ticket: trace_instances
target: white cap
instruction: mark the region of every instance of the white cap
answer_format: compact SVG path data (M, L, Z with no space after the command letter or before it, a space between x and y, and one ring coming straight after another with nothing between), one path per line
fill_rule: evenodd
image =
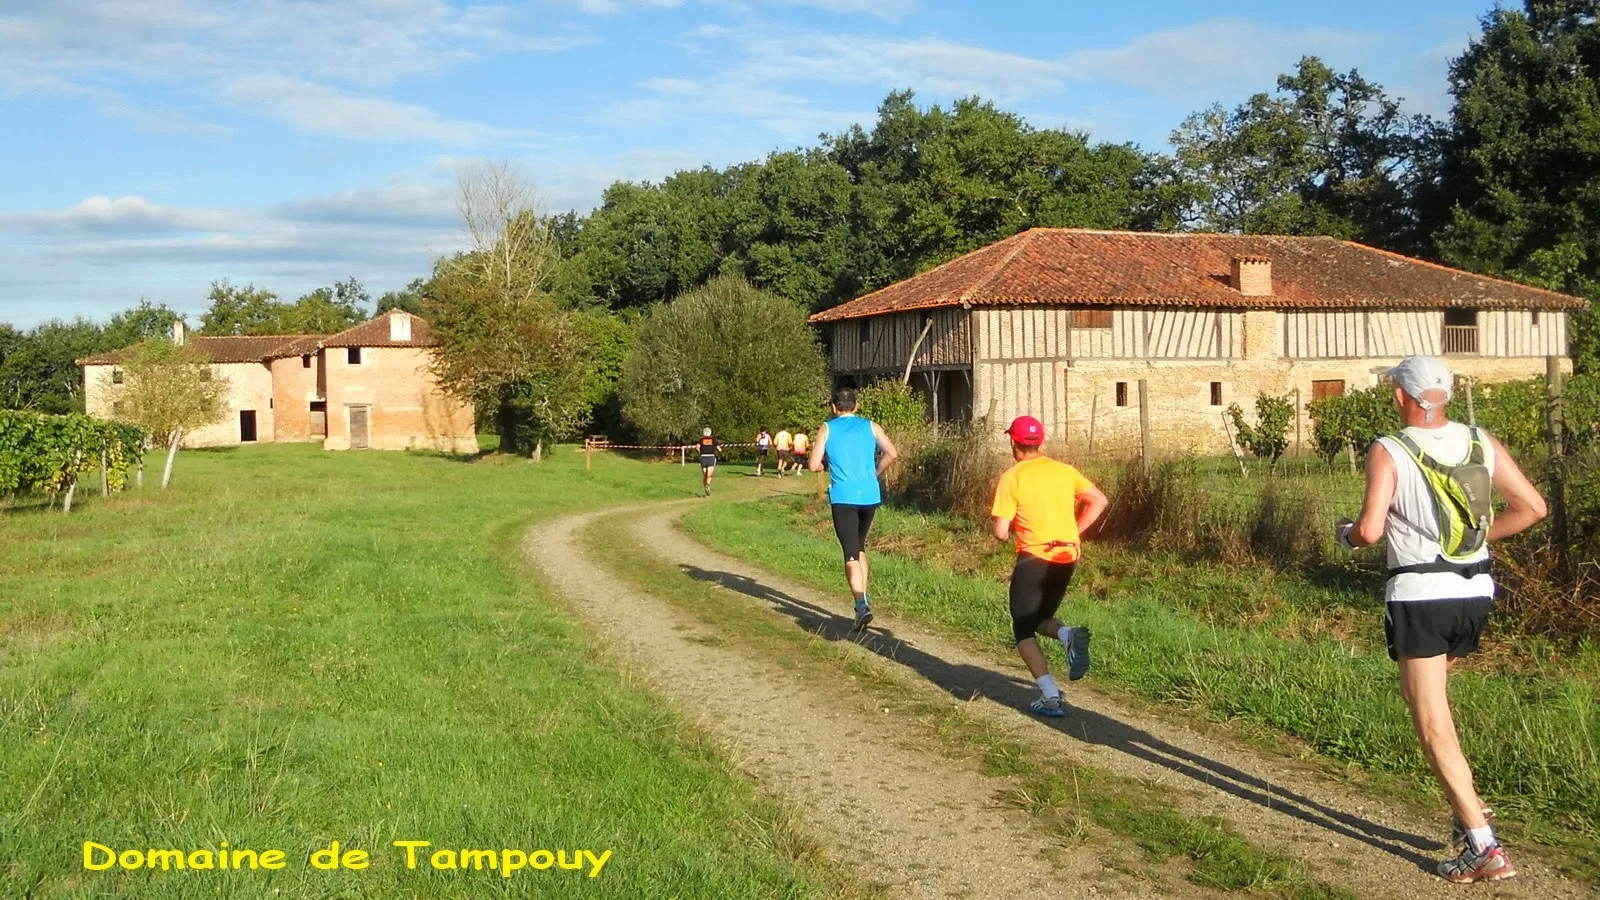
M703 429L703 436L709 437L712 433L712 429L708 427Z
M1438 357L1417 355L1406 358L1389 371L1389 375L1404 392L1415 400L1426 410L1432 410L1443 405L1429 402L1422 397L1427 391L1437 390L1444 391L1446 404L1453 397L1454 375L1444 361Z

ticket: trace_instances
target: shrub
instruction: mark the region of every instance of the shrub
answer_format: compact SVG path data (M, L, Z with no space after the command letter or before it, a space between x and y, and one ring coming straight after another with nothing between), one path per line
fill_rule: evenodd
M927 423L925 402L906 383L893 379L884 379L860 389L857 393L860 414L877 423L894 438L921 428Z
M1240 443L1257 458L1269 458L1274 466L1289 446L1288 430L1295 417L1295 406L1288 396L1280 396L1261 393L1256 398L1256 424L1252 426L1246 423L1242 409L1236 404L1230 405L1227 412L1233 423Z

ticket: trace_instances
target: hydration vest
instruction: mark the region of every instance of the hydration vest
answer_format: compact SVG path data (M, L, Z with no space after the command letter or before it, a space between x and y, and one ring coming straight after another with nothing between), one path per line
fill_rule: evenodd
M1390 437L1402 446L1417 464L1429 488L1437 517L1441 555L1438 564L1404 567L1408 571L1455 571L1485 547L1494 515L1492 501L1492 476L1486 464L1486 449L1481 430L1473 428L1470 433L1470 447L1466 461L1454 466L1444 465L1430 456L1407 434L1400 432Z

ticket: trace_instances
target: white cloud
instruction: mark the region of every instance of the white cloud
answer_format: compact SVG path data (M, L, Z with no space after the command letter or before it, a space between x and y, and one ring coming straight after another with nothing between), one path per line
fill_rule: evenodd
M464 145L513 136L513 132L471 122L442 119L427 107L374 98L349 96L332 87L283 76L262 75L238 79L226 87L225 97L230 101L302 131L365 140L424 140Z
M481 5L458 8L445 0L340 0L326 3L301 0L254 0L246 5L228 0L8 0L0 18L0 94L76 93L96 98L104 111L153 130L216 134L219 127L198 122L181 112L127 101L129 92L149 87L158 93L213 100L239 83L264 77L316 84L343 83L371 90L408 77L438 73L460 64L500 54L559 50L589 40L582 32L531 33L519 27L527 12L512 5ZM454 141L475 130L431 114L417 129L387 128L392 135ZM326 133L348 134L332 120L300 113L292 121L326 128ZM382 109L370 106L355 110L371 121L384 119Z
M682 5L683 0L557 0L574 7L581 12L592 15L610 15L620 13L628 9L637 7L650 8L675 8Z

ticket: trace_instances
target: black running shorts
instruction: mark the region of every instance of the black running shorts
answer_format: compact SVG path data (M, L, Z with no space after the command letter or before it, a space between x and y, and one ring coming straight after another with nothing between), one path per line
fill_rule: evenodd
M703 469L715 467L717 464L717 457L713 455L702 455L700 458L700 463Z
M860 505L834 504L831 508L834 528L846 562L857 560L864 549L868 533L878 505Z
M1035 635L1039 626L1054 617L1066 592L1075 571L1076 562L1057 563L1029 555L1019 555L1016 560L1010 582L1009 597L1014 639L1018 643Z
M1385 632L1389 654L1392 659L1409 658L1427 658L1444 655L1454 658L1464 657L1478 650L1483 629L1495 605L1491 598L1456 599L1408 601L1391 601L1386 604Z

